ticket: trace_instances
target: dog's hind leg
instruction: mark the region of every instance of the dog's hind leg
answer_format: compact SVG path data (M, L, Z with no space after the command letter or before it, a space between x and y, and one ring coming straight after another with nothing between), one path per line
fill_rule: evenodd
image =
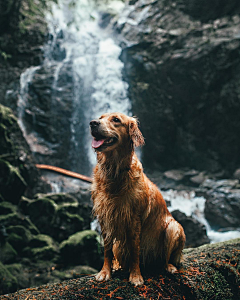
M169 223L168 222L167 227L165 231L164 250L164 256L163 254L164 260L165 268L168 272L173 273L177 272L177 268L180 264L182 253L183 247L184 249L185 239L185 235L182 227L178 222L173 219L171 219Z

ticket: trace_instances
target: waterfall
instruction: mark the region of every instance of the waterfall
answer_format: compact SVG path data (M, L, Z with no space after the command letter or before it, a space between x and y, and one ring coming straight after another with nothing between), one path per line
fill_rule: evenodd
M121 49L114 40L111 31L107 28L103 28L99 25L101 18L101 11L122 10L124 3L120 1L105 2L86 0L59 0L57 4L53 3L51 12L46 17L49 28L49 39L44 48L45 59L42 66L28 69L22 74L21 87L21 95L19 99L19 105L21 109L19 116L21 127L29 144L37 159L41 163L52 163L65 168L88 175L92 174L92 169L96 162L94 153L91 147L91 138L89 130L89 122L104 113L117 111L131 115L131 104L127 96L128 84L122 80L122 74L123 64L120 60ZM44 89L52 96L47 100L48 112L42 112L45 119L41 118L39 126L32 126L32 131L27 133L26 127L30 128L33 124L26 126L30 118L24 119L24 112L29 111L33 119L38 119L37 115L40 109L42 100L40 95L39 104L33 103L38 107L33 110L25 105L30 93L28 89L29 83L35 93L44 72L48 74ZM57 133L61 120L68 120L60 127L66 126L66 136ZM61 115L60 106L64 106L72 112ZM58 158L57 162L49 156L52 152ZM32 138L32 136L38 136L38 141ZM35 82L31 82L35 73Z
M34 134L29 134L24 121L25 115L25 109L27 105L28 99L29 84L30 84L35 73L35 72L41 67L37 66L35 67L31 67L21 74L20 79L20 91L18 99L17 108L18 106L18 123L22 131L25 138L28 142L32 151L34 152L34 145L35 145L34 141L36 140L33 135Z
M98 25L100 17L98 10L105 8L96 1L89 1L83 0L75 2L67 0L61 0L58 5L53 5L53 12L48 17L49 28L53 38L46 52L46 60L51 64L52 56L52 51L58 35L63 34L62 46L66 52L66 58L58 64L70 63L71 60L74 91L73 100L73 110L71 124L71 146L70 148L71 164L70 168L75 171L83 170L83 165L88 161L88 168L92 169L96 162L94 153L91 148L91 138L89 132L89 121L94 118L98 117L105 112L118 111L129 114L131 110L131 105L127 95L128 84L122 80L122 74L123 64L119 59L121 48L114 41L110 35L111 33L103 29ZM58 85L59 68L57 68L54 75L56 88Z

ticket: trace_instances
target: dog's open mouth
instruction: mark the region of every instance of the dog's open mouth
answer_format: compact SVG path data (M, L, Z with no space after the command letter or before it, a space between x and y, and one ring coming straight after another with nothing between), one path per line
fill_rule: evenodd
M114 144L117 140L118 139L114 137L102 138L95 138L95 136L92 142L92 147L95 149L101 150L100 149L108 147Z

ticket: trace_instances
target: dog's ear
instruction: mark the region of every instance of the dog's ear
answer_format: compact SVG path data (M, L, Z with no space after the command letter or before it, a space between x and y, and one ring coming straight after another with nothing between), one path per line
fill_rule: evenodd
M133 145L136 147L144 145L144 138L141 132L138 127L138 122L135 118L131 118L131 120L129 124L129 134L133 142Z

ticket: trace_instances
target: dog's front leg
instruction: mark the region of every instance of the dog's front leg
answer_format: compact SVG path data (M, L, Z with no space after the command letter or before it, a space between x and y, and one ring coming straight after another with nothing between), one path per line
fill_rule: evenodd
M99 281L109 280L111 278L112 266L113 254L112 249L112 245L111 247L108 245L104 245L104 263L102 269L96 276L96 280Z
M140 258L139 260L140 252L140 232L141 228L140 221L135 228L134 227L130 235L130 242L129 240L130 248L130 274L129 281L136 286L139 286L143 284L144 282L143 278L141 274L140 267Z

